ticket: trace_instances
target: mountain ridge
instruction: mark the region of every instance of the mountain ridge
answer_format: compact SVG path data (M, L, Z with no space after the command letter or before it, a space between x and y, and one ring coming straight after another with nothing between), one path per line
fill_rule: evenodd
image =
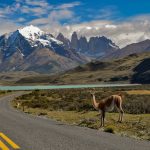
M60 33L58 35L56 39L52 34L43 31L36 27L31 25L19 29L11 33L0 36L0 72L19 71L34 71L40 73L52 73L52 74L66 71L91 61L91 59L96 61L103 60L103 61L108 60L119 59L135 53L141 53L150 51L150 39L138 43L134 43L127 46L121 49L116 45L111 40L106 37L102 36L92 37L88 40L85 36L78 37L77 33L73 32L71 40L70 40ZM80 67L77 69L81 69Z
M133 43L124 47L125 48L120 49L117 51L113 53L109 53L109 54L103 57L99 58L100 59L104 60L115 59L122 58L132 54L137 53L137 54L140 53L146 52L150 52L150 39L148 39L137 43Z
M40 63L41 58L35 51L39 50L43 51L43 53L45 53L45 49L47 49L52 53L50 54L54 53L56 55L48 55L48 57L42 56L41 52L41 56L48 60L47 61L45 60L45 69L44 73L47 69L46 70L47 63L51 68L52 66L52 70L61 71L63 71L71 68L83 63L87 62L87 60L85 57L81 56L76 52L72 49L67 49L62 42L58 40L52 35L43 31L36 27L31 25L32 26L27 26L23 28L17 30L11 33L0 36L0 56L1 60L0 67L0 71L14 71L23 70L36 71L42 73L41 68L43 71L44 65L44 64ZM33 55L36 60L34 63L32 60ZM38 66L36 66L37 61L38 62ZM29 62L33 62L30 65ZM50 69L48 73L51 73ZM24 67L24 66L28 66L29 67ZM61 61L64 60L64 62ZM34 66L35 63L35 68Z
M76 32L73 32L71 38L71 40L68 39L61 33L58 34L57 39L58 39L63 42L66 47L69 47L74 49L79 53L85 54L84 55L92 58L96 58L100 56L104 56L108 53L114 52L115 51L119 49L119 47L109 39L107 37L103 36L90 37L89 41L85 36L82 36L79 38Z

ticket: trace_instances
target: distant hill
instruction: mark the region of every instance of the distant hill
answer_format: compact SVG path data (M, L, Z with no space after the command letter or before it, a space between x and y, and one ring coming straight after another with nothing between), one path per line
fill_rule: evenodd
M40 79L35 77L29 78L23 78L17 82L19 84L36 82L37 81L41 83L58 84L77 84L98 83L150 83L150 64L150 52L146 53L138 54L132 54L124 58L112 61L97 61L88 63L84 65L81 65L60 75L51 76L43 77L41 75L41 80L38 80Z
M150 83L150 57L148 58L147 58L143 60L142 61L142 62L137 65L134 69L133 71L136 73L132 76L132 80L130 80L134 83L140 83L145 84Z
M141 42L135 43L128 45L125 47L121 49L114 52L108 54L103 57L99 57L98 59L105 60L115 59L122 58L131 54L135 54L135 53L137 54L145 52L150 52L150 40L148 39L146 40Z

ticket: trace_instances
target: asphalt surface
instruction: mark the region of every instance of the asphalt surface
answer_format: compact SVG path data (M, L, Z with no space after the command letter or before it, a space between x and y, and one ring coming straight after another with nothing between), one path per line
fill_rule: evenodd
M48 119L38 117L26 114L18 111L11 107L10 102L14 97L22 94L22 92L17 92L16 94L12 94L9 96L5 96L0 98L0 131L6 135L17 144L21 147L21 150L150 150L150 142L137 140L131 138L123 137L90 129L75 126L67 125Z

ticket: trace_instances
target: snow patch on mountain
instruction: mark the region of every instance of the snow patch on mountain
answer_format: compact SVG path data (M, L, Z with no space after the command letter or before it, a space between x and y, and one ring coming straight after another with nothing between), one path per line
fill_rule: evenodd
M119 47L111 43L109 43L109 46L114 47L112 48L118 49Z
M44 46L51 46L51 45L50 41L42 39L37 39L37 41L38 41ZM36 45L37 44L33 45L36 46Z
M51 40L58 44L62 44L64 43L60 41L52 37L51 36Z
M33 41L40 37L40 36L44 34L44 32L39 29L39 28L32 25L28 26L27 26L21 29L18 29L19 33L27 39L33 40Z

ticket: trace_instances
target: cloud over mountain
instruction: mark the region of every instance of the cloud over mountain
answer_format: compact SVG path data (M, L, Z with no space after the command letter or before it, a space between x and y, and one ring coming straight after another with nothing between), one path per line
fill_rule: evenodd
M0 5L0 23L1 21L0 35L17 29L19 27L32 24L37 26L41 28L46 31L49 31L55 35L58 35L59 32L63 33L67 38L71 37L72 33L75 31L80 35L88 37L95 36L106 36L114 41L118 46L123 47L132 43L141 41L146 39L150 39L150 16L148 13L142 14L143 13L132 16L129 16L124 19L119 16L120 13L117 7L112 5L94 11L94 8L84 9L86 4L82 2L78 1L74 1L61 3L53 3L48 0L14 0L12 3Z
M149 15L145 15L143 16L138 16L130 18L124 21L115 21L107 20L96 20L88 22L80 23L71 25L63 26L62 26L59 28L59 32L61 32L65 34L65 36L70 37L70 33L74 32L75 31L81 36L91 37L92 36L106 36L113 40L115 43L121 47L123 47L129 44L139 42L148 39L150 39L150 17Z

